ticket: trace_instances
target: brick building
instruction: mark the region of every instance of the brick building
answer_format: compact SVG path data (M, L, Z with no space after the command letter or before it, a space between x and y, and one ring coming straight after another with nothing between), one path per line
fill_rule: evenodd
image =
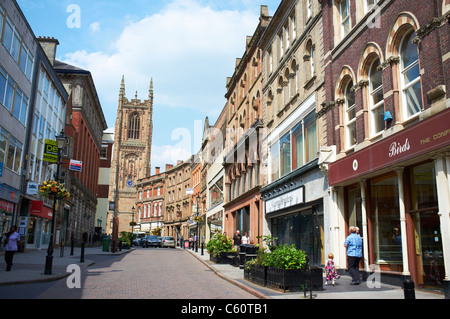
M82 168L80 172L67 169L63 177L66 182L66 187L70 187L71 198L70 217L69 210L65 211L68 222L67 229L63 229L62 235L67 241L73 237L79 244L83 239L83 234L87 235L87 241L92 243L95 234L98 188L100 161L100 155L103 131L107 128L106 122L97 93L92 75L89 71L55 60L54 68L71 98L71 119L68 125L68 135L71 140L68 158L82 162Z
M114 133L107 130L103 132L100 153L100 162L98 183L97 190L97 200L98 200L95 220L96 232L102 234L106 233L107 224L108 208L108 198L109 190L110 174L112 158L112 152L114 141Z
M191 165L193 157L191 156L189 160L183 161L179 160L176 165L166 164L164 188L165 202L164 222L163 235L166 236L174 236L178 243L180 238L182 235L186 241L190 235L189 223L191 215L191 195L186 192L191 186Z
M245 232L253 243L258 243L257 236L262 235L262 203L260 199L260 168L262 164L259 151L261 144L262 117L263 113L262 106L262 52L258 43L270 21L267 6L261 6L259 23L252 36L247 36L245 50L241 58L237 58L235 71L231 78L227 78L226 107L226 154L224 158L225 193L224 210L224 230L231 238L238 229L243 237Z
M164 194L165 173L160 173L160 167L155 167L155 174L151 176L138 180L136 185L137 193L137 199L135 207L135 215L133 220L136 224L133 229L133 232L144 232L148 234L153 232L158 228L162 229L163 225L163 213L165 209L164 202Z
M448 296L448 274L450 270L449 194L450 159L448 155L450 140L448 132L450 97L449 91L450 47L449 2L445 0L413 1L397 0L350 0L332 1L321 1L323 13L326 100L318 115L327 119L327 145L336 148L336 160L327 166L331 197L331 220L330 235L334 243L333 250L338 268L346 268L345 251L343 245L349 226L359 226L363 239L364 257L360 267L367 273L376 269L382 271L381 279L396 282L409 277L420 287L446 288Z
M323 39L322 10L317 1L298 1L286 0L281 2L260 42L260 46L263 51L263 67L262 76L264 100L264 120L266 135L263 141L263 148L266 152L262 162L267 163L261 177L263 185L260 192L264 202L265 232L277 238L277 244L294 244L309 255L312 264L321 265L325 260L325 253L328 243L325 230L327 227L328 195L324 186L327 182L321 170L319 159L321 148L326 142L326 128L325 121L317 116L325 97L323 65Z

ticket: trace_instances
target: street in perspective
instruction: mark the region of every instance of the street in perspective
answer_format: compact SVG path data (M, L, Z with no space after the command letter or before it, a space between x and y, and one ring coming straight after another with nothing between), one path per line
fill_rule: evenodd
M0 299L21 304L21 300L100 300L139 300L148 306L142 314L134 307L120 309L133 316L254 316L275 317L283 310L300 309L317 301L362 301L370 302L400 299L436 301L450 299L450 0L240 0L64 1L2 0L0 10Z

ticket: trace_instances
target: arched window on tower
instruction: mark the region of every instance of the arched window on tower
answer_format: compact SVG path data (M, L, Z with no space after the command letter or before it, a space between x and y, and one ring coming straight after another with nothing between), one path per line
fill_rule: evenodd
M140 118L138 113L132 113L129 118L128 129L128 139L139 139L140 129Z

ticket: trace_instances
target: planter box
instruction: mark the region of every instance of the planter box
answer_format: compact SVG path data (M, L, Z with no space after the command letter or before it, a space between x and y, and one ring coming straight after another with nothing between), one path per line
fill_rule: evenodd
M250 268L249 272L249 276L248 280L259 285L263 286L267 286L267 268L269 268L265 266L253 265Z
M289 270L281 269L270 267L268 267L267 272L267 286L273 288L278 289L282 289L283 291L304 285L308 280L306 271L302 269L296 270Z
M221 264L232 264L233 262L233 260L236 254L235 252L222 252L217 255L211 254L210 255L210 260L216 263Z
M321 268L312 267L310 273L308 269L292 270L288 270L256 265L252 265L249 269L244 269L244 278L249 281L262 286L278 289L282 289L284 291L302 289L302 287L308 287L308 291L311 284L313 290L321 290L323 287L323 269Z

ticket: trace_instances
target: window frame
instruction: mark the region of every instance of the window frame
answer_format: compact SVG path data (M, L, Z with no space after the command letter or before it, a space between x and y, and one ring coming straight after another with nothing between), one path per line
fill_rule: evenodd
M377 88L373 88L372 74L374 64L378 61L378 65L380 64L380 60L378 56L370 63L368 74L368 82L369 80L368 87L369 106L370 114L370 129L371 137L376 137L380 135L385 128L385 123L383 119L383 129L377 132L375 130L377 117L374 114L375 111L381 107L383 107L383 115L384 113L384 99L383 87L382 76L381 79L381 84ZM380 92L380 90L383 95L382 99L376 103L374 103L374 96ZM382 72L381 70L377 70L377 72Z
M314 107L303 113L302 117L296 120L285 130L279 136L269 143L268 147L270 164L270 171L269 175L272 182L305 165L318 157L317 153L318 147L317 121L315 117L316 112ZM283 164L283 149L281 143L288 135L289 153L288 155L289 159L288 167ZM314 146L316 150L315 154L311 154L309 147L310 145L308 135L309 134L308 129L314 126L315 128L315 139ZM302 150L298 153L296 142L298 135L302 140L301 144ZM305 125L306 119L313 119L313 121L307 122L314 125ZM297 154L301 154L302 158L300 162L297 161ZM298 131L299 126L302 132L294 136L294 132Z
M350 13L349 0L341 0L338 5L340 24L340 31L341 39L342 39L348 34L349 34L351 27L350 22ZM348 29L346 33L345 29L346 31L344 24L348 23ZM343 11L343 3L345 3L345 11ZM343 13L347 14L344 18Z
M353 80L348 80L345 85L344 92L344 116L345 138L345 143L346 149L350 149L354 147L357 143L356 138L356 105L355 100L354 91L352 91L353 84ZM351 136L350 131L350 126L354 127L354 136L355 142L351 144L350 141ZM348 94L353 95L353 104L349 106L348 98ZM349 121L349 113L354 111L355 115Z
M399 63L399 68L401 100L401 104L403 116L403 120L407 121L419 115L423 108L423 95L421 82L420 65L419 57L417 52L417 59L408 65L409 66L404 67L404 58L402 54L402 48L406 41L408 41L413 38L415 31L412 29L405 32L400 41L398 49ZM411 88L417 84L419 82L420 90L420 97L419 95L420 110L408 116L408 100L406 96L406 92ZM406 83L405 78L406 74L415 67L419 68L418 69L418 76L412 80Z

